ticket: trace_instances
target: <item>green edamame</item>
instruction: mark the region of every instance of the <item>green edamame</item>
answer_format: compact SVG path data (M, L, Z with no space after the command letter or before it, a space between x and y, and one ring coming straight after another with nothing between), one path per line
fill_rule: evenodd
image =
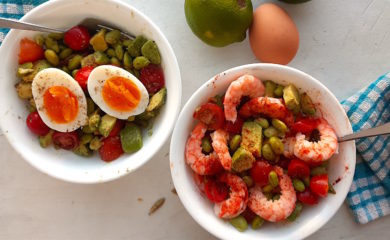
M58 44L58 42L53 39L49 37L46 37L45 40L45 45L47 49L50 49L56 52L57 54L60 50Z
M202 144L201 142L202 150L202 151L206 153L210 153L213 149L209 139L208 137L204 137L203 139L202 137Z
M136 57L141 55L141 49L143 45L147 42L147 40L144 36L140 35L136 37L134 41L131 42L128 46L127 50L132 57Z
M303 192L305 190L305 186L303 182L299 179L294 178L293 181L293 185L295 190L299 192Z
M161 59L159 51L157 45L154 41L150 40L149 40L142 46L141 51L142 55L148 59L149 59L151 63L155 64L159 64L161 63Z
M278 186L279 184L279 180L276 172L274 171L270 171L268 175L268 180L270 185L274 188Z
M273 136L277 136L278 134L278 133L277 129L272 126L269 127L264 130L263 131L264 136L268 138L271 138Z
M240 215L241 216L238 216L229 220L229 221L233 227L234 226L238 231L242 232L244 231L248 228L248 224L244 217Z
M327 174L327 169L325 167L317 166L319 167L315 167L310 170L310 175L313 176Z
M265 194L266 193L270 193L273 189L272 185L269 184L265 186L262 188L262 190Z
M284 133L288 131L288 128L284 122L278 119L272 119L272 126L274 127L281 132Z
M68 68L66 67L68 66L63 66L61 69L65 72L69 74L71 74Z
M274 91L275 98L276 97L280 98L283 97L283 92L284 86L280 85L278 85Z
M128 52L125 52L123 58L123 63L124 67L129 68L133 67L132 66L132 61L131 57Z
M150 62L146 57L142 56L140 56L136 57L133 61L133 65L135 69L139 70L147 66Z
M68 68L69 70L73 70L80 67L81 65L81 61L83 57L80 55L76 55L74 56L69 60L68 64Z
M274 97L274 91L276 88L276 84L274 82L270 81L265 81L264 86L265 84L265 96L268 97Z
M303 207L302 203L298 202L296 202L295 208L292 213L291 213L289 217L287 217L287 221L292 222L299 216L303 208Z
M130 153L135 152L142 148L143 143L142 142L142 134L140 128L135 124L131 123L127 123L125 127L121 130L120 135L121 140L122 148L125 153Z
M106 50L106 54L110 57L115 57L116 55L115 50L111 48L110 48Z
M122 45L125 47L128 47L132 42L133 41L129 39L125 39L127 40L122 41Z
M59 58L56 53L56 52L50 49L46 49L48 50L45 50L44 55L46 59L51 65L56 66L59 64Z
M279 155L283 154L284 150L284 145L282 141L282 140L277 137L273 136L274 137L269 138L269 143L272 149L275 154Z
M113 56L110 60L110 61L112 65L121 66L121 63L118 58L114 57Z
M41 34L39 34L34 37L34 41L40 46L44 46L43 45L45 41L44 36Z
M69 48L66 48L64 49L60 52L59 57L60 59L64 59L68 57L72 54L73 50Z
M254 183L253 179L249 176L246 176L242 177L243 180L249 189L251 187L255 184Z
M263 225L264 221L264 219L263 219L257 215L256 215L254 219L252 221L251 225L252 229L256 230L257 229L258 229Z
M64 35L63 33L50 33L49 32L48 37L53 39L55 40L59 40L63 39Z
M109 44L113 45L119 42L120 40L121 34L119 30L113 30L105 34L105 41Z
M102 65L107 64L111 61L110 60L106 54L100 51L96 51L94 54L95 61L98 65Z
M267 143L262 146L262 155L266 160L270 161L274 161L276 156L275 155L270 145L270 144Z
M241 135L234 135L231 140L230 139L229 146L231 151L235 151L240 145L242 139Z
M256 122L264 129L268 128L269 127L269 123L267 119L265 118L259 118L255 119L255 121Z
M124 52L124 51L121 45L117 44L114 49L115 51L115 55L118 59L122 61L123 60Z

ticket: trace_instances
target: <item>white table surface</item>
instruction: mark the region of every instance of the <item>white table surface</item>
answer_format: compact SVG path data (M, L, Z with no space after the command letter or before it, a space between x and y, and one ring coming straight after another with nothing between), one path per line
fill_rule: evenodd
M169 140L152 160L136 172L113 182L95 185L78 185L59 181L39 172L18 156L8 143L4 136L0 136L0 239L215 239L195 222L184 209L177 196L171 193L172 185L169 166ZM390 3L384 0L313 0L307 3L296 5L281 4L296 22L300 33L300 48L296 57L289 65L309 73L324 83L340 100L345 98L389 70L390 48ZM219 49L210 47L199 41L191 32L185 21L183 0L126 0L150 17L163 31L173 47L180 65L183 84L183 104L196 89L213 75L234 66L256 62L247 41ZM345 203L337 213L321 230L309 237L309 239L386 239L390 231L390 217L385 217L365 225L356 224ZM153 202L160 197L165 197L166 201L162 208L153 215L148 217L148 211ZM253 0L255 7L264 1Z

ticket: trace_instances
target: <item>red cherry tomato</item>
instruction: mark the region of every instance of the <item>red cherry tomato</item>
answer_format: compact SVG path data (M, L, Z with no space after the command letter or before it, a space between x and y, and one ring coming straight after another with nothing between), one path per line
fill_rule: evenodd
M112 161L118 158L124 153L122 147L121 143L120 138L119 136L111 136L113 137L108 137L103 140L101 148L99 149L99 153L102 160L108 162Z
M124 121L117 119L117 120L113 128L109 134L108 136L110 137L115 136L117 136L119 134L123 127L125 123Z
M250 174L252 178L258 185L263 186L267 185L268 183L268 178L269 172L273 170L272 166L266 162L262 160L260 161L256 161L253 167L251 168L250 173Z
M292 159L290 162L289 166L288 164L288 175L295 178L300 178L302 179L310 176L310 169L308 165L303 161L299 159Z
M37 135L42 136L43 136L49 133L50 129L42 120L37 111L33 111L35 112L30 113L27 118L26 121L27 126L31 132Z
M87 28L83 26L75 26L70 29L65 33L64 37L64 41L67 46L73 50L78 51L88 48L90 39L90 35Z
M313 176L310 181L310 188L312 192L321 197L326 197L328 193L329 188L328 175L326 174L322 175Z
M227 121L225 125L225 130L230 133L234 134L238 134L241 133L242 127L244 122L243 121L240 117L237 117L236 121L233 124L231 121Z
M76 72L74 79L75 77L75 79L79 84L84 91L87 91L87 84L88 78L91 72L94 68L94 66L85 66Z
M160 65L150 64L149 65L141 69L140 74L140 80L143 84L147 90L149 94L153 94L160 90L160 89L164 87L165 83L163 70L162 69Z
M304 134L308 134L312 132L318 126L319 122L319 120L317 119L304 118L297 121L292 125L292 131L296 132L300 132Z
M304 189L306 190L302 192L297 192L297 197L299 201L305 204L312 205L314 205L318 203L318 197L314 194L308 189Z
M205 187L205 192L208 199L213 202L217 203L223 201L228 197L229 193L229 188L226 184L219 181L217 181L213 179L210 179L206 182Z
M59 147L66 150L70 150L76 148L79 144L79 137L77 132L76 131L70 132L56 132L58 131L54 132L52 137L53 141L54 144Z
M25 38L24 38L20 41L19 60L19 64L22 64L28 62L33 62L44 58L44 52L43 48L33 41L29 39Z
M222 108L216 104L212 103L205 103L196 109L193 115L194 118L204 123L204 124L208 125L208 128L214 130L219 129L223 127L225 122L224 112Z

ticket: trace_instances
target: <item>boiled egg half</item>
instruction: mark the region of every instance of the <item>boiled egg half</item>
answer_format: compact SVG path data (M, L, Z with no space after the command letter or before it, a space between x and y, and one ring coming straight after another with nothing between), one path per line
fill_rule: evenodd
M45 124L52 129L62 132L70 132L75 130L87 123L87 102L83 91L79 84L69 75L65 72L59 69L53 68L47 68L37 73L32 82L32 93L39 114Z
M143 84L133 75L129 72L121 68L109 65L102 65L93 69L88 78L88 92L95 103L106 113L119 119L128 119L130 116L137 115L145 111L149 101L149 96L147 91Z

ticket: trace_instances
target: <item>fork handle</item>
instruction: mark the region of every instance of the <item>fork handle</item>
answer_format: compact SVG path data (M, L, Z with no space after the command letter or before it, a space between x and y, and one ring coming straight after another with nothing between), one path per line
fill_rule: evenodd
M359 132L350 134L339 138L338 141L338 142L342 142L346 141L353 140L361 138L368 137L383 135L390 134L390 122L387 123L377 127L364 130L363 130Z
M64 33L65 31L63 30L55 29L42 26L34 24L28 23L23 22L15 20L4 18L0 18L0 28L6 28L15 29L26 30L37 31L55 33Z

